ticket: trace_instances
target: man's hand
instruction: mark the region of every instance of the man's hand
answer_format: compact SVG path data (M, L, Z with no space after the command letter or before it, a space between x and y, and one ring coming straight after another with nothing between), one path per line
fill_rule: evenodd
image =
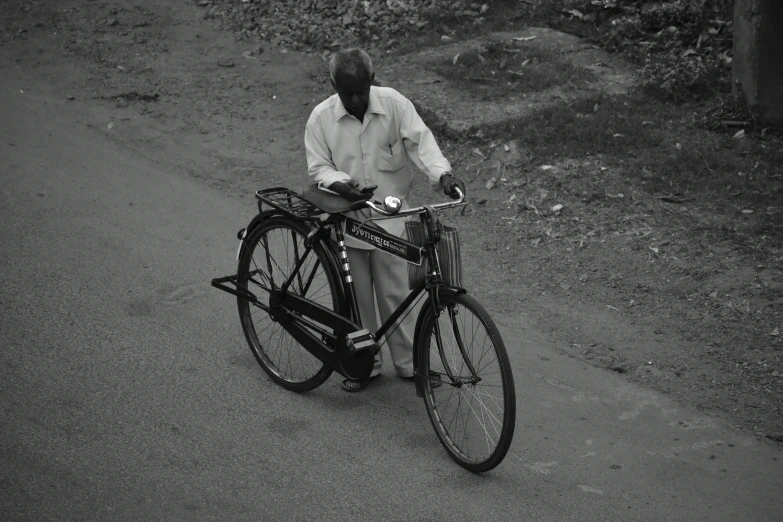
M339 194L342 197L352 202L366 200L370 199L373 195L373 191L367 192L363 192L358 189L359 184L355 181L350 181L348 182L334 182L327 188Z
M463 182L449 173L445 173L440 179L440 183L443 189L445 194L449 196L453 199L459 199L459 195L455 189L457 188L461 191L463 195L467 193Z

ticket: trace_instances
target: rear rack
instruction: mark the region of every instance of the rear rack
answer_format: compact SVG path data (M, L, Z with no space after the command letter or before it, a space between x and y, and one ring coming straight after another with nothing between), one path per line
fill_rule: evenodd
M325 212L303 198L298 194L286 188L280 187L267 189L255 191L256 197L262 202L276 209L300 219L313 219L321 215L325 214Z

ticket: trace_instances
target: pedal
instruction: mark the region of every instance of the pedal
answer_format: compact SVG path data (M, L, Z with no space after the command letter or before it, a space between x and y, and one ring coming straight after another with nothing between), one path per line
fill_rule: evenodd
M350 352L354 353L366 350L371 350L377 347L376 341L371 333L368 330L364 329L348 334L346 340L346 344Z

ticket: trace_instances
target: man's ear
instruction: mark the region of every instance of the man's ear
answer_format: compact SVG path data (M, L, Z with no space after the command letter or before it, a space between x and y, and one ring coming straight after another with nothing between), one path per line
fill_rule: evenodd
M375 81L375 73L373 72L370 77L370 85L378 85Z

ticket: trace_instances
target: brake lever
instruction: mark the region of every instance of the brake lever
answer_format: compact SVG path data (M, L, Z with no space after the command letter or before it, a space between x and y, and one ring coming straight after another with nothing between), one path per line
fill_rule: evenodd
M350 206L350 210L355 211L361 210L369 207L368 203L369 199L365 199L361 200L358 200L353 202Z

